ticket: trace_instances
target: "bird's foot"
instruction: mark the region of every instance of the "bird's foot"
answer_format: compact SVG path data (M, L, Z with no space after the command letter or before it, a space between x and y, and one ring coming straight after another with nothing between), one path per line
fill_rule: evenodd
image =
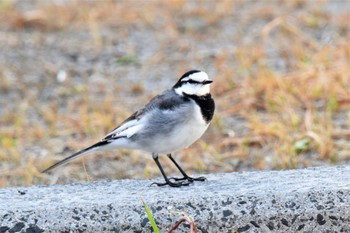
M204 177L196 177L196 178L188 176L185 176L181 178L173 177L169 178L169 180L179 181L183 181L186 180L190 183L194 182L195 181L200 181L202 182L206 180L206 178Z
M162 183L153 182L151 185L164 186L169 185L171 187L176 187L187 186L191 183L193 182L187 181L188 182L182 181L171 182L170 180L166 180L166 182Z

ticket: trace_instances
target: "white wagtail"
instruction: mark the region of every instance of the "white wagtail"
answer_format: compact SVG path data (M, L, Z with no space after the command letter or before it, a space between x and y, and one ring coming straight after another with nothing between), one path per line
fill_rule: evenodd
M153 183L159 186L168 185L174 187L178 187L192 183L194 181L205 181L204 177L193 178L187 175L170 154L176 151L180 150L189 146L201 137L208 127L214 113L215 105L210 93L210 84L213 82L208 77L206 73L198 70L193 70L184 74L172 88L153 98L149 103L139 110L134 113L100 141L95 144L72 155L55 164L43 171L46 172L68 162L85 154L96 150L125 148L132 149L139 149L151 153L154 160L161 172L165 180L165 183ZM168 178L165 173L158 159L158 154L166 154L182 174L183 178Z

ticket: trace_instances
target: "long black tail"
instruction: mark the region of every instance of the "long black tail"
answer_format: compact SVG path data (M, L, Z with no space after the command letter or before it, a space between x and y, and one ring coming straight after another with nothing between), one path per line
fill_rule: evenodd
M67 163L72 160L84 155L85 154L92 151L97 149L100 147L110 143L109 141L101 141L97 143L76 153L54 164L48 168L41 172L44 173L45 173L57 167Z

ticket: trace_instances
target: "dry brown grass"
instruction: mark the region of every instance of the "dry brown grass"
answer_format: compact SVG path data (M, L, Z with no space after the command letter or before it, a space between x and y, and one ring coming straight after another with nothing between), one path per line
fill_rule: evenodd
M285 15L280 13L276 7L253 4L241 21L242 25L248 25L254 20L261 18L268 22L258 31L256 43L240 44L234 51L222 50L212 56L212 65L215 69L215 83L213 91L218 106L217 113L209 131L202 140L183 152L177 157L189 168L193 168L198 172L211 172L230 171L242 169L233 165L234 161L248 161L251 169L274 169L295 168L321 164L334 164L347 162L350 158L350 53L349 12L335 15L321 10L313 4L298 0L285 2ZM44 176L38 171L54 163L54 154L68 154L92 143L105 132L111 130L131 113L126 104L111 108L116 100L112 93L106 93L107 87L102 85L96 93L84 85L58 89L58 98L77 97L69 99L66 112L59 112L59 99L52 100L45 105L38 105L34 95L21 82L13 88L5 68L0 62L0 92L22 90L26 98L25 102L18 103L16 110L4 114L0 121L0 187L55 182L59 175ZM102 27L142 27L157 31L157 37L167 34L167 42L161 42L161 48L166 43L175 43L180 52L188 52L188 46L179 39L184 35L197 40L205 39L201 31L208 27L214 28L236 14L233 10L245 1L203 1L195 7L183 0L167 1L109 1L99 2L77 1L64 5L47 4L27 12L21 12L9 1L0 7L0 26L9 30L25 30L29 28L45 32L84 29L90 32L93 46L98 49L107 43L101 34ZM152 177L159 174L151 161L123 149L118 157L108 154L104 157L107 161L119 160L144 172L136 175L131 171L124 174L114 174L110 177ZM307 30L316 30L326 22L341 32L337 40L327 44L320 44ZM99 177L92 168L85 170L80 161L71 165L60 174L65 177L72 176L74 180L87 180L89 176ZM226 120L234 116L242 117L247 130L233 137ZM285 72L278 72L269 65L269 47L273 45L278 58L285 62ZM142 84L136 83L130 89L130 93L138 97L143 104L148 97ZM145 66L161 65L167 55L158 52ZM119 64L134 64L138 59L132 55L118 60ZM181 19L200 19L200 25L194 26L183 24ZM175 70L182 70L187 62L174 59ZM40 115L41 122L32 122L29 118L32 113ZM22 156L23 152L29 145L34 145L30 153L34 156ZM97 156L84 159L85 163L97 163ZM96 94L102 94L103 101L95 103ZM46 67L48 72L55 72L55 67ZM294 14L298 9L306 9L306 12ZM131 161L125 161L123 155L128 155ZM321 5L327 1L316 1ZM171 164L164 160L166 167Z
M251 131L253 138L260 134L261 144L265 146L271 146L275 152L280 158L279 167L285 168L292 167L297 167L297 154L305 151L300 151L295 147L299 141L306 138L310 140L306 149L315 151L324 159L337 157L339 153L349 154L349 150L341 151L334 144L334 139L339 133L347 138L349 134L349 128L336 128L332 120L333 115L339 111L343 111L349 108L350 100L349 92L350 88L349 44L345 41L336 45L331 45L316 49L311 56L309 51L302 49L302 42L298 42L299 35L294 41L293 45L295 50L289 51L288 55L294 55L293 51L302 53L297 55L301 57L309 57L307 63L302 59L295 65L299 68L293 72L281 75L267 68L264 63L247 65L258 67L248 77L244 79L235 92L228 93L227 97L240 103L234 108L227 110L225 114L240 113L248 120L247 124ZM263 61L263 55L257 61ZM251 54L243 54L245 58ZM233 143L238 139L233 138Z

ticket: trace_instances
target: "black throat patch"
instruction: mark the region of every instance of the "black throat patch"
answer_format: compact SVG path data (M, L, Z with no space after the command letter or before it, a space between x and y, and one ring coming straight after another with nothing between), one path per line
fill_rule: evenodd
M185 97L192 99L198 104L201 110L202 115L204 120L208 123L210 122L214 114L215 107L215 103L212 97L211 98L211 94L207 94L203 96L191 95L189 95L185 93L183 93Z

